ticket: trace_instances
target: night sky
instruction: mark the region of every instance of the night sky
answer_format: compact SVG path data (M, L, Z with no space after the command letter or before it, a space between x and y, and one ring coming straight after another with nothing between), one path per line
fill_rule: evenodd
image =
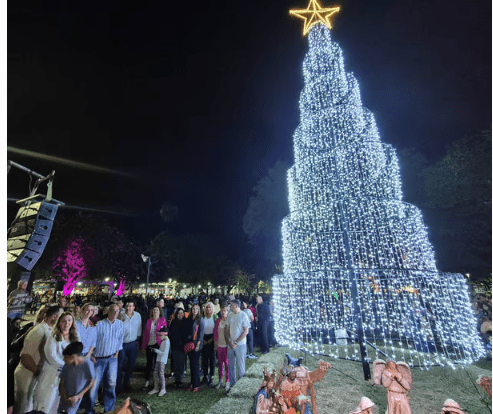
M247 241L241 225L254 186L280 158L292 162L292 135L299 122L298 102L303 83L302 62L308 47L307 38L302 36L302 21L288 15L289 8L305 8L309 0L241 1L218 0L179 2L156 0L126 2L109 0L76 2L46 1L29 2L9 1L7 9L7 131L8 146L101 167L114 172L99 172L8 152L8 158L44 175L56 170L52 196L68 205L119 212L124 215L110 215L132 236L146 242L161 230L159 211L162 201L170 201L180 209L172 229L178 233L208 233L218 237L233 260L240 258ZM341 11L333 19L333 39L342 47L347 71L353 72L359 82L363 104L373 112L383 140L398 149L414 146L430 160L437 161L445 154L447 144L473 131L491 128L491 1L398 0L392 1L345 0L337 3L321 2L322 6L341 5ZM28 176L12 170L8 177L8 197L21 198L28 196ZM8 215L14 210L10 201Z

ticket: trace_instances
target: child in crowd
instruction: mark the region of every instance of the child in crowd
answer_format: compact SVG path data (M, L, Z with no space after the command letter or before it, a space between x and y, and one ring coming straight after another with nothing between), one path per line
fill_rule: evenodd
M92 388L95 382L95 372L93 363L88 357L87 359L81 356L83 345L81 342L72 342L62 352L65 364L62 369L60 375L60 384L59 388L60 394L60 400L57 413L76 414L83 397L86 392Z
M154 383L154 389L147 393L150 395L158 393L158 396L162 396L166 394L165 377L165 371L166 365L168 358L170 346L170 342L168 339L168 329L166 326L162 326L158 332L158 336L161 341L159 349L155 348L151 348L151 351L156 353L157 355L154 372L153 371Z
M225 391L228 392L230 388L229 373L229 365L227 353L227 343L224 335L225 329L227 325L227 321L229 309L227 303L223 303L221 306L221 317L217 319L215 323L214 334L214 344L217 351L218 359L218 370L219 382L216 388L219 389L224 386L223 377L223 367L224 367L226 379Z

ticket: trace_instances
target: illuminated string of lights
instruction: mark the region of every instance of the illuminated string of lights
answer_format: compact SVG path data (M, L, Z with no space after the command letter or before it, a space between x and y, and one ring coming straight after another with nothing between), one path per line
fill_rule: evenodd
M426 369L434 365L471 364L485 354L478 334L465 279L462 275L442 273L437 270L434 254L420 210L415 206L402 201L401 181L396 150L381 141L373 114L362 106L358 84L352 73L346 73L341 49L331 38L329 26L320 19L308 28L309 49L303 63L304 86L299 100L301 121L294 134L294 164L287 173L289 213L282 223L284 274L273 277L274 301L285 309L275 315L276 338L279 343L314 354L323 354L357 361L361 359L356 333L359 320L363 331L363 340L371 346L367 361L386 356ZM354 276L358 292L356 299L352 298L350 271ZM354 305L359 305L360 313L356 314Z

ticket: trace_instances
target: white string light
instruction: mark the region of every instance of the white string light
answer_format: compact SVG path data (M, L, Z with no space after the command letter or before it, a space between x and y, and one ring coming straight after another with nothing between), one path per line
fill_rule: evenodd
M361 318L364 340L371 346L367 361L385 355L425 369L433 365L470 364L485 354L478 334L465 279L462 275L442 273L437 270L433 251L421 213L417 207L402 201L401 184L398 161L394 148L382 142L372 113L362 106L358 84L352 73L346 73L341 49L331 38L329 29L324 24L315 24L308 33L309 49L303 63L304 86L300 99L301 121L294 134L294 166L288 170L288 197L290 213L282 222L284 274L273 277L274 300L285 310L275 314L276 339L279 343L311 353L355 360L361 360L359 347L355 346L357 319ZM355 315L355 304L351 296L350 269L355 277L360 315ZM350 339L336 338L339 332L347 332Z

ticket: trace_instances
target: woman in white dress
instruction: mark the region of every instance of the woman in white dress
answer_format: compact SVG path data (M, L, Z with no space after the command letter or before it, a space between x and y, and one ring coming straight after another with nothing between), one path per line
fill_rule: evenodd
M71 342L80 341L78 336L73 314L70 312L64 312L59 317L53 329L52 334L48 337L44 348L45 358L34 393L34 410L49 414L55 414L58 406L59 396L58 388L59 384L59 374L64 364L63 351Z

